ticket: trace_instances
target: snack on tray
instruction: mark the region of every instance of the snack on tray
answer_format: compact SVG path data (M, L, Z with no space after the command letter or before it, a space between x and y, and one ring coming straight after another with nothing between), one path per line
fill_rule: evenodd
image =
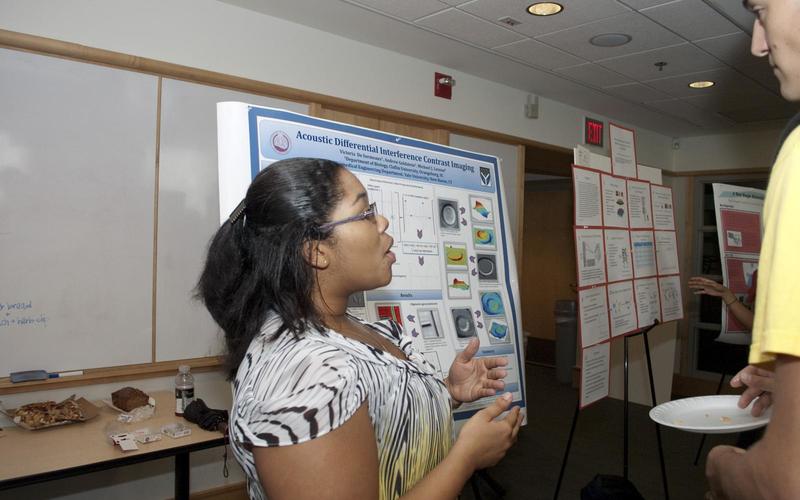
M125 387L112 393L112 401L113 405L122 410L128 412L136 408L147 405L149 401L149 396L141 390L131 387Z
M84 416L80 406L72 398L59 403L49 401L25 405L16 410L14 414L14 422L32 428L37 428L54 425L63 422L82 420Z

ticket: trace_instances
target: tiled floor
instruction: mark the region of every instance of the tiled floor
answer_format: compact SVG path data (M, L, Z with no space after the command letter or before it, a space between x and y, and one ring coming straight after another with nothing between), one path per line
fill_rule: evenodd
M489 471L490 475L507 490L506 499L553 499L556 484L577 399L576 389L557 383L554 369L528 364L526 368L529 424L521 430L518 442L501 463ZM580 499L580 489L598 473L623 475L623 402L607 398L580 413L559 499ZM704 458L711 446L724 443L734 444L736 435L710 435L706 441L703 457L698 467L692 464L701 436L662 427L662 438L670 499L679 500L702 499L707 489L704 474ZM649 407L631 404L629 423L629 478L647 500L665 498L661 478L655 427L647 415ZM486 500L497 498L483 482L480 495ZM469 486L464 491L461 498L465 500L475 498Z

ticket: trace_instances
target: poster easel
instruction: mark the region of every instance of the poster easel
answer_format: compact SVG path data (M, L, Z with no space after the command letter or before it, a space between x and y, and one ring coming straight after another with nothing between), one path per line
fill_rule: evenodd
M623 478L629 480L629 362L628 343L629 339L641 334L644 342L647 364L652 404L656 405L655 385L653 375L648 336L648 332L660 323L656 320L652 325L636 333L624 337L624 361L623 365L624 377L624 404L623 433ZM564 455L561 466L553 499L557 500L560 490L569 455L580 410L580 405L576 404ZM662 445L660 424L655 423L657 442L665 499L669 499L668 485Z

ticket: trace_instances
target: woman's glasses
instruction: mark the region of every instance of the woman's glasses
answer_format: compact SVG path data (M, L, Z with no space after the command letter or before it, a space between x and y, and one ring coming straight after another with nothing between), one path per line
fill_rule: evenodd
M319 230L327 230L339 225L371 218L378 214L377 206L375 202L372 202L367 209L359 214L343 219L336 221L326 223L319 226Z

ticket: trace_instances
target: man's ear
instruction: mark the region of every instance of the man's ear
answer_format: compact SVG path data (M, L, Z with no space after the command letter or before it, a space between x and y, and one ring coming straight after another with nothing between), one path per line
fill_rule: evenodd
M331 254L330 248L323 242L316 240L308 240L304 243L303 254L305 259L309 265L318 270L325 270L330 264L329 257Z

